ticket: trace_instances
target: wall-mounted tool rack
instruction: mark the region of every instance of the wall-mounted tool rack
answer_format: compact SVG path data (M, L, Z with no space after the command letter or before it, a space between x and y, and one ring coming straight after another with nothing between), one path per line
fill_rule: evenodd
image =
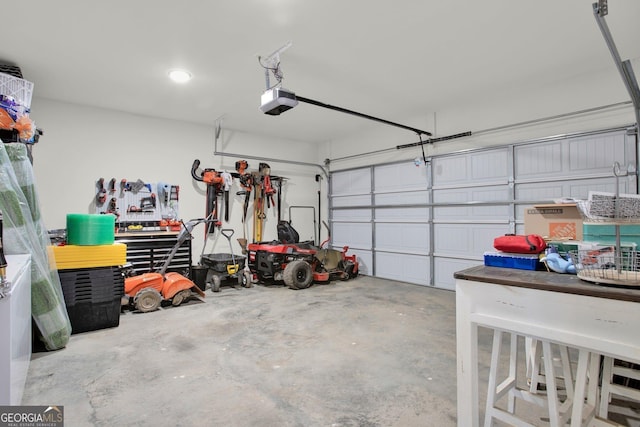
M139 179L134 181L112 178L108 181L100 177L95 183L95 214L116 214L116 224L120 230L135 231L163 231L179 220L179 186L163 182L153 183L146 183ZM179 228L179 221L176 226Z

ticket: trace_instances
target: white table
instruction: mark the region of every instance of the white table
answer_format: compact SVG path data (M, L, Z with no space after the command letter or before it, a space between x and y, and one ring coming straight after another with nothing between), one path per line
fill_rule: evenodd
M640 289L606 287L582 281L575 276L553 273L478 266L455 273L456 283L457 384L458 426L465 427L479 426L478 377L478 326L512 332L531 337L563 344L582 350L609 356L640 364Z
M7 277L11 284L11 292L9 296L0 300L0 405L20 405L32 352L31 313L31 255L7 255Z

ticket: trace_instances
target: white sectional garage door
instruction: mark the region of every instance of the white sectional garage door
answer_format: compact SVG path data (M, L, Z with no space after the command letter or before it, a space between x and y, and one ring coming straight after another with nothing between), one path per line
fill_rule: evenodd
M492 148L431 157L427 164L418 167L411 161L331 172L330 211L333 247L347 246L360 258L362 274L447 289L454 289L453 272L483 263L483 252L492 250L493 238L506 233L523 233L523 214L525 207L566 197L586 199L590 190L614 192L616 184L612 165L617 162L632 173L619 180L620 192L637 193L636 137L624 128L558 138L553 138Z

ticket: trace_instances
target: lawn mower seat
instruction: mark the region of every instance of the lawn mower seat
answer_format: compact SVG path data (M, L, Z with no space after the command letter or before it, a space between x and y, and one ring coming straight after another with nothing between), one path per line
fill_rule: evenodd
M278 222L277 227L278 239L283 243L299 243L299 236L298 232L294 229L288 221L282 220Z

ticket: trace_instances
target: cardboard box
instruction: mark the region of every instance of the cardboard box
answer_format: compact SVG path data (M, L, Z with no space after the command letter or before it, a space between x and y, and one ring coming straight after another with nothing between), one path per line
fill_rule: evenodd
M536 205L531 208L525 208L524 219L524 230L525 234L537 234L547 239L563 239L582 240L583 234L583 217L575 204L545 204L543 205Z

